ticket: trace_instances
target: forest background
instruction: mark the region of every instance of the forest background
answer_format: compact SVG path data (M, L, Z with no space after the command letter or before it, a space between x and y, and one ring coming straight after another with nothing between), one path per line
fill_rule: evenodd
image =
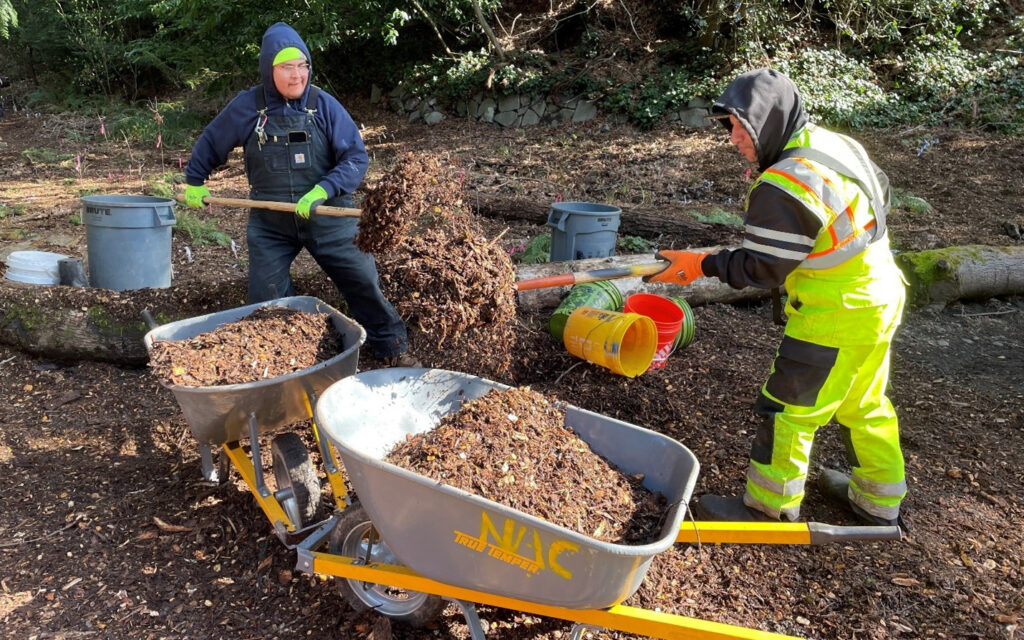
M0 75L11 82L0 94L8 107L96 115L105 133L129 141L161 139L167 144L188 144L235 91L259 82L257 61L262 32L276 20L290 22L305 38L314 58L314 81L339 95L369 96L374 85L385 92L400 86L449 106L482 90L496 98L510 93L582 96L641 128L651 128L694 98L714 99L730 78L749 68L772 66L789 74L799 86L815 119L839 129L925 125L975 128L1014 135L1024 132L1024 21L1019 0L754 0L627 1L617 0L499 2L495 0L282 0L271 4L246 0L56 0L0 0Z

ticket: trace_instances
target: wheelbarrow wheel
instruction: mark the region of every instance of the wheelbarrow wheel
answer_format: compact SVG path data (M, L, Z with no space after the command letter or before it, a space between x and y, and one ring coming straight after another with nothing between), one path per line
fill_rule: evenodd
M424 626L437 618L448 604L439 596L413 591L409 591L352 579L337 578L338 592L356 612L373 610L393 620L417 627ZM331 553L355 558L364 562L399 564L397 559L373 527L371 520L362 506L355 503L343 512L331 535L329 547Z
M296 528L301 528L315 521L321 497L321 486L307 449L298 434L291 432L276 435L271 443L273 473L277 484L275 496Z

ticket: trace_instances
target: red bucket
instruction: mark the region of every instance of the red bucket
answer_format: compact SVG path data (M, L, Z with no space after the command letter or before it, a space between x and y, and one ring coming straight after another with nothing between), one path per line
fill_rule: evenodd
M668 298L654 294L638 293L627 297L624 303L623 312L635 313L649 317L653 320L657 330L658 340L654 357L648 370L663 368L668 357L672 351L676 337L681 329L684 318L683 310L673 301Z

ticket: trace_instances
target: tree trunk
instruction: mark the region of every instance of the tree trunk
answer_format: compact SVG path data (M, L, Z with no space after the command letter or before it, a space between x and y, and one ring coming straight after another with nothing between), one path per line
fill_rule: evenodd
M651 239L664 235L682 239L685 243L674 248L693 246L734 243L740 239L742 228L732 225L700 222L681 209L669 207L657 208L626 205L618 205L622 211L618 230L619 236L630 235ZM542 225L547 221L549 204L523 198L494 196L477 193L475 201L478 213L487 217L512 220L520 220Z
M998 247L978 245L966 246L897 254L895 258L908 279L911 305L920 306L943 306L957 300L984 299L1004 295L1019 295L1024 293L1024 247Z
M30 300L7 304L0 314L0 342L17 347L31 354L56 360L86 360L105 361L132 366L143 366L148 360L148 355L142 339L148 329L143 322L121 322L110 317L102 305L93 306L84 311L80 308L48 308Z
M138 312L147 306L155 312L167 311L174 316L158 316L162 323L244 304L245 283L243 279L200 291L146 290L122 292L54 286L40 287L0 280L0 342L41 357L64 361L95 360L141 367L149 358L142 340L148 329ZM981 299L1005 295L1024 295L1024 247L967 246L897 254L896 259L909 281L910 302L915 306L942 305L961 299ZM611 280L624 296L639 291L684 297L693 306L714 303L729 303L766 298L770 292L753 288L736 290L712 278L703 278L685 287L645 282L636 277ZM521 266L518 271L518 280L556 274L655 262L654 254L636 254L586 260ZM523 311L539 311L554 308L567 293L569 286L518 292L518 303ZM316 274L296 281L296 288L328 300L334 289L323 276ZM716 250L714 246L698 250Z

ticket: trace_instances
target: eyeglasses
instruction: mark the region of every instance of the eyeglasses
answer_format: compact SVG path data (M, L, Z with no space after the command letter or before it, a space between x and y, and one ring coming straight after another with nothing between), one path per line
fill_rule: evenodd
M288 74L296 73L305 74L309 72L310 66L308 62L301 63L287 63L276 65L277 68Z

